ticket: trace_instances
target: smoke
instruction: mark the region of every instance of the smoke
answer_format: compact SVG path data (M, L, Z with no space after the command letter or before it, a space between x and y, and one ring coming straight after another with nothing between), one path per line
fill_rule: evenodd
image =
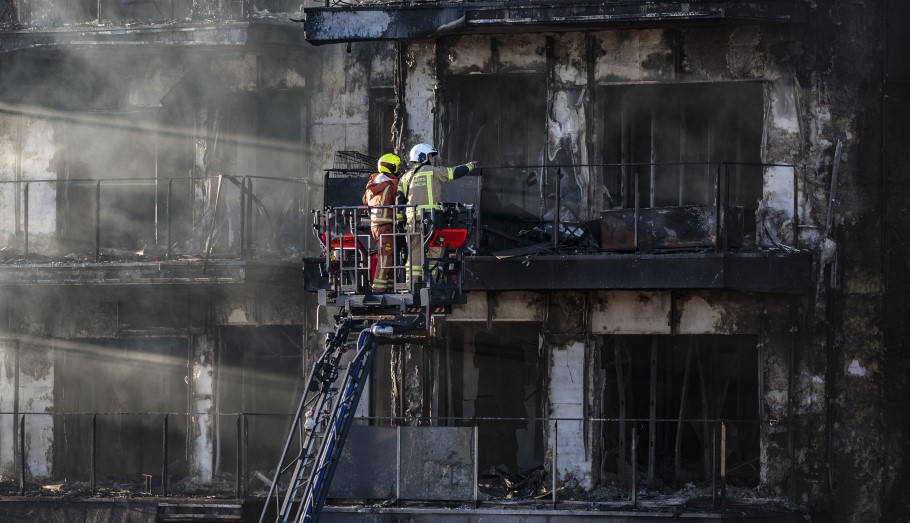
M29 235L28 253L50 256L84 256L93 254L96 248L113 257L211 254L232 257L240 256L241 236L246 233L246 244L263 256L294 257L304 249L299 213L315 173L306 171L305 118L307 99L299 89L261 94L256 85L257 56L232 53L226 63L217 55L205 56L172 49L158 54L144 49L138 61L135 53L67 50L57 60L44 60L41 53L4 57L0 114L0 206L6 249L20 253L26 251L25 232ZM253 177L253 205L240 206L244 177ZM96 228L100 228L100 245L96 245ZM25 182L29 182L27 203Z
M309 103L302 88L279 89L277 84L257 79L262 56L233 51L216 53L185 48L137 48L36 50L0 55L0 258L7 262L80 262L100 254L103 260L161 260L166 256L238 258L243 238L246 256L296 261L306 245L304 215L309 187L321 181L321 173L306 169L310 152L306 141L305 112ZM34 332L36 337L11 334L1 348L4 376L0 381L0 474L15 470L16 417L25 412L32 467L28 473L87 481L91 430L97 431L99 474L160 472L163 419L169 415L170 470L174 481L190 474L188 435L204 425L210 428L214 472L223 471L220 462L234 463L237 412L283 413L301 371L290 358L302 358L300 346L293 346L271 366L243 358L221 363L209 357L204 365L223 374L211 383L213 408L194 420L190 399L195 376L190 367L189 327L151 327L130 333L121 320L121 310L62 299L68 293L55 286L51 292L3 297L4 306L31 307L41 311L8 328L8 332ZM284 416L250 418L250 432L264 447L250 452L250 464L266 470L273 466L271 453L284 435ZM173 293L135 298L149 304L145 314L151 318L175 308ZM57 333L59 323L79 323L75 332ZM214 346L221 338L207 330L203 336ZM257 398L260 403L233 402L236 397ZM269 66L280 69L280 60L271 56ZM100 412L92 428L92 413Z
M229 465L217 465L213 473L232 472L233 455L237 451L236 426L239 413L254 413L247 421L251 434L259 443L248 450L248 461L253 467L267 471L274 465L274 448L280 446L286 414L294 407L288 400L300 386L300 375L289 361L301 359L300 346L279 328L264 328L256 330L224 329L224 351L217 364L218 384L206 384L196 365L188 363L199 358L186 339L175 337L145 337L79 340L15 335L0 345L0 358L5 364L0 384L3 400L0 404L0 433L4 436L0 451L0 476L15 477L15 434L18 417L25 415L29 435L27 453L37 457L30 460L30 477L86 482L91 469L90 442L94 431L98 446L96 465L98 475L124 478L161 470L163 422L167 416L171 481L189 477L193 462L200 460L199 450L189 451L187 436L205 426L212 427L208 442L218 462L222 460ZM187 398L198 398L200 385L209 387L208 397L215 407L199 412Z

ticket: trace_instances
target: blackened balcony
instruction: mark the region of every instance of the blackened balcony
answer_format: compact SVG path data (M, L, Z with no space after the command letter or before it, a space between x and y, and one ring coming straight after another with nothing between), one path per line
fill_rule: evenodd
M272 283L286 285L300 285L301 257L311 239L310 224L300 210L306 205L307 183L298 179L223 175L219 176L135 179L85 179L12 181L0 182L0 215L4 224L0 246L0 285L177 284Z
M483 167L482 176L470 176L445 185L443 198L475 205L477 222L473 253L465 259L464 290L633 289L723 289L804 294L811 288L811 246L800 244L799 169L789 165L691 162L675 163ZM206 284L268 282L302 286L300 259L318 248L306 208L309 188L305 179L224 176L138 179L8 181L0 183L4 229L0 249L0 284ZM325 205L359 205L368 170L344 168L330 170L325 182Z
M680 162L676 163L619 163L611 164L484 167L481 175L464 178L444 186L444 200L475 204L477 212L475 255L466 257L464 287L467 291L635 289L723 289L762 292L805 293L811 288L811 251L799 243L799 169L791 165L746 163ZM357 205L367 174L345 167L329 171L326 181L326 205Z
M318 7L306 7L306 40L315 44L376 40L406 40L458 34L542 31L588 30L597 28L688 26L701 24L798 23L805 21L810 3L803 0L728 0L658 1L632 0L597 2L578 0L561 0L546 2L535 0L511 1L409 1L373 0L358 1L342 0L327 0Z
M272 0L257 3L258 8L249 0L233 0L225 2L182 0L72 0L62 3L50 3L39 0L24 0L17 2L6 2L7 8L0 8L0 54L30 49L56 49L104 45L143 46L189 46L258 48L280 46L300 46L305 44L300 24L292 22L290 18L302 16L302 5L298 3Z

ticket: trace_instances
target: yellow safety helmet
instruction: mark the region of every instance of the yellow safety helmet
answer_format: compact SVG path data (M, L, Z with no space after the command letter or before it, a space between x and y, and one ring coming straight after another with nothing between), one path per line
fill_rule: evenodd
M401 162L401 158L397 155L393 153L389 153L380 157L377 164L379 172L391 174L397 176Z

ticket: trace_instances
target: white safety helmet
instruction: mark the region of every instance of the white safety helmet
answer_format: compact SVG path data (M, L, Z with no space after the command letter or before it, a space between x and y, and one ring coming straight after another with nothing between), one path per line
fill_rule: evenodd
M409 158L411 162L424 163L428 163L430 154L438 154L438 152L432 145L425 143L421 143L411 147L409 154Z

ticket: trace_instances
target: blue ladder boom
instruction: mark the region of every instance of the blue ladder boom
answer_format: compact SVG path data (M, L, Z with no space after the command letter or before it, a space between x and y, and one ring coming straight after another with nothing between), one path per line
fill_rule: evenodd
M360 331L356 344L356 354L348 366L340 391L335 387L341 358L346 351L345 345L349 336L355 330L354 319L342 314L337 320L335 334L327 336L325 350L312 369L309 380L298 407L259 522L265 523L273 506L278 511L274 521L278 523L307 523L317 521L325 500L366 381L369 375L377 348L387 339L383 337L416 329L424 318L419 316L412 324L382 320Z

